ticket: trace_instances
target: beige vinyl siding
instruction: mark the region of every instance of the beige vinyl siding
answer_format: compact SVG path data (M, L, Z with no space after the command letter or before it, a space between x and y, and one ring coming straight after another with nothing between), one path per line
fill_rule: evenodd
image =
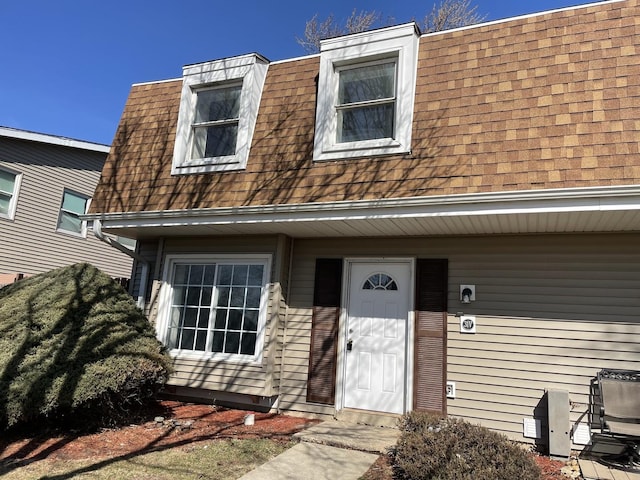
M0 258L0 273L21 273L32 275L70 264L81 262L91 263L113 277L130 277L132 262L131 258L98 240L90 230L85 238L56 231L59 213L65 188L91 198L99 179L106 153L97 152L74 148L0 137L0 168L5 167L22 174L14 220L0 218L0 243L2 247Z
M318 257L379 256L404 256L430 258L449 258L447 380L456 382L456 399L448 399L448 413L485 425L522 440L523 417L545 416L546 406L542 400L546 389L561 389L569 392L572 422L587 421L590 382L600 368L607 367L640 369L640 321L636 315L640 310L640 234L548 235L444 238L296 240L292 274L292 291L289 309L286 356L283 368L281 408L295 411L332 414L334 408L306 404L305 399L312 298L314 261ZM457 311L477 317L477 334L461 334ZM460 304L459 284L476 285L476 301L468 305Z
M283 299L279 276L288 273L288 244L277 237L261 237L243 236L241 237L170 237L154 242L141 242L141 248L145 249L145 257L151 259L154 255L152 251L155 244L155 254L162 264L156 266L151 293L150 320L156 324L158 314L157 299L164 277L164 261L167 255L178 254L209 254L213 257L222 254L236 254L240 257L249 254L271 254L271 278L267 280L269 290L262 362L258 364L180 357L174 359L174 373L169 381L169 385L248 395L273 396L277 390L280 366L277 362L281 356L278 334L283 313L282 307ZM163 249L158 256L158 248ZM140 280L135 279L136 286Z

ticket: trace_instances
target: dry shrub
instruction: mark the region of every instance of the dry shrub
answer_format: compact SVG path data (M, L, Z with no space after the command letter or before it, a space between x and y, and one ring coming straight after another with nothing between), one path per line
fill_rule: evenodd
M480 426L455 418L444 418L416 412L412 412L404 416L401 422L402 434L393 453L394 476L399 480L427 480L540 480L540 470L531 455L505 436Z

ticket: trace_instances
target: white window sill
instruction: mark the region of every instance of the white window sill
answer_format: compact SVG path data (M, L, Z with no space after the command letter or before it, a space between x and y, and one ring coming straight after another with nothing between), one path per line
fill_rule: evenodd
M217 353L199 352L187 350L172 349L169 352L172 357L176 359L184 359L210 361L239 364L252 365L260 366L262 358L254 355L247 355L229 354Z

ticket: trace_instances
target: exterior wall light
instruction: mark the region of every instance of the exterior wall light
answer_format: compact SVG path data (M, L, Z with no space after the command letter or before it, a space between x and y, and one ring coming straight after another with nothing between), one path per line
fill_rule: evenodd
M475 285L460 285L460 302L464 304L468 304L475 300Z

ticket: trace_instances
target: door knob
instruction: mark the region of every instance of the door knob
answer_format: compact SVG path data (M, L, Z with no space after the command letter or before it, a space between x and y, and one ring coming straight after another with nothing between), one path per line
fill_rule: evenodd
M348 340L347 345L347 351L351 351L353 347L353 342L352 340Z

